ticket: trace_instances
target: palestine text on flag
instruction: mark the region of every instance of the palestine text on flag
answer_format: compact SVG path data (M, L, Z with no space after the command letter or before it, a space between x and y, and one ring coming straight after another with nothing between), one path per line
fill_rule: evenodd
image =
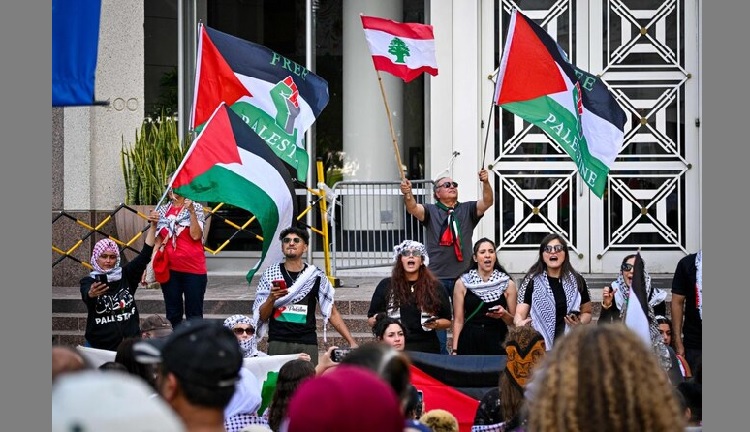
M376 70L387 72L408 82L426 72L433 76L437 76L438 72L435 51L435 42L432 26L418 23L401 23L381 18L361 15L366 40L369 47Z
M257 134L237 114L221 103L196 137L172 180L171 184L177 194L196 201L224 202L247 210L256 217L262 227L263 245L260 262L247 273L248 283L264 262L280 262L283 257L278 237L281 230L293 225L295 218L294 190L287 169Z
M196 68L195 91L190 126L196 128L205 122L221 101L225 102L263 139L279 158L296 170L297 178L302 181L306 179L309 162L304 140L305 134L328 103L329 99L327 81L295 62L265 47L216 30L201 24L199 30L200 35Z
M601 198L606 187L608 173L622 146L624 135L625 113L602 80L572 65L562 49L541 27L516 9L512 13L505 45L499 68L494 100L495 104L539 127L568 153L575 162L582 179L593 192Z

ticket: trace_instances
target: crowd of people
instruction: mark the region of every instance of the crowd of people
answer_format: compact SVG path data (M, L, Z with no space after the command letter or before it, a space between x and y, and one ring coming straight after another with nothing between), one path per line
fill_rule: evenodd
M80 281L82 299L87 308L85 347L117 352L114 360L94 368L81 353L67 347L53 346L53 430L69 430L77 424L97 431L98 417L70 416L92 397L86 390L104 393L118 386L133 389L110 403L131 406L130 414L148 416L152 425L165 425L159 430L274 431L458 431L459 423L448 409L425 409L420 390L411 383L411 352L455 355L504 356L498 382L480 399L471 431L574 431L699 430L701 423L702 255L700 251L679 261L674 274L670 309L666 291L653 286L639 254L624 256L616 279L602 289L601 309L595 321L594 303L586 279L572 266L566 237L553 231L540 241L536 262L516 281L498 260L496 243L486 237L472 243L473 230L494 200L486 169L478 172L483 196L478 201L458 202L458 185L448 176L434 181L435 204L418 204L406 179L401 185L406 210L425 226L425 243L407 239L394 246L391 275L378 282L366 313L373 340L356 341L335 305L335 290L322 270L303 260L310 240L307 230L292 226L279 233L284 260L270 265L262 272L251 311L216 320L202 318L207 275L202 249L203 207L170 191L170 203L151 212L143 248L138 256L121 267L119 247L109 238L95 243L90 262L94 270ZM166 318L156 314L141 320L134 296L151 262L165 301ZM262 394L258 379L243 366L248 359L296 354L280 368L271 394ZM648 342L639 337L628 318L628 303L638 298L634 286L645 287L642 307L648 323ZM324 340L329 323L348 344L341 359L338 345L319 350L317 317L321 317ZM265 352L257 348L264 337L268 341ZM81 395L71 394L75 385L81 386Z

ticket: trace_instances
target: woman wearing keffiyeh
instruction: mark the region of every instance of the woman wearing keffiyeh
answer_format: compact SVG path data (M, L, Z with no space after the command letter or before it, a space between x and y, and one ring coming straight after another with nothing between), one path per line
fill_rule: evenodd
M581 324L588 324L592 318L592 307L591 297L585 279L575 270L570 262L567 243L560 234L550 233L542 241L539 248L539 257L526 274L518 291L518 303L514 321L516 325L531 325L543 335L547 350L551 350L555 341L572 328Z
M150 224L140 254L127 264L121 267L121 258L120 251L116 243L109 239L102 239L95 244L90 261L93 270L85 277L80 280L80 292L87 309L87 318L85 334L87 345L94 348L115 351L124 338L140 337L139 315L134 298L141 276L150 260L154 244L158 214L152 212L149 218ZM102 277L106 278L106 284L96 279Z
M512 326L517 302L517 289L515 283L497 260L495 243L485 237L474 243L471 263L467 271L456 282L453 295L453 353L475 355L500 355L505 354L501 346L508 332L508 326Z
M169 190L170 202L157 209L160 216L157 228L157 253L165 253L168 263L168 280L160 282L165 303L166 317L175 329L184 318L203 318L203 304L207 281L207 270L203 244L204 213L202 205L179 195Z
M628 254L622 261L618 278L612 282L610 286L604 287L604 292L602 302L602 311L598 320L598 324L620 321L620 317L624 305L626 305L626 295L629 289L632 284L636 254ZM666 315L666 301L667 293L663 290L652 286L650 276L644 267L644 274L645 284L648 302L655 315Z

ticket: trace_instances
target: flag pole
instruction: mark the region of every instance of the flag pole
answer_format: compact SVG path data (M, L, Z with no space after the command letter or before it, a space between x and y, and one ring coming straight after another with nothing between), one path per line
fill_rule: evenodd
M404 174L403 165L401 161L400 153L393 125L390 108L387 99L381 76L380 71L376 69L379 84L385 107L387 114L393 146L394 146L395 154L396 161L400 175L402 181L406 179Z
M491 103L487 121L485 124L486 130L483 149L481 169L485 169L485 163L487 143L488 141L490 126L490 122L494 108L494 96Z

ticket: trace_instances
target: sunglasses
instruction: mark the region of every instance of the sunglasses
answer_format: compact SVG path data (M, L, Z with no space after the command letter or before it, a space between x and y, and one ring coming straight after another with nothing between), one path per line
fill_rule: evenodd
M98 256L102 259L110 259L115 260L119 257L118 256L114 254L108 255L110 254L101 254Z
M621 265L621 271L628 272L633 270L634 266L631 264L626 262Z
M435 189L444 188L449 188L451 187L456 188L458 187L458 183L454 181L455 182L450 182L446 181L445 183L439 184L435 186Z
M286 237L282 239L282 241L284 244L288 244L292 242L295 244L299 244L302 240L301 238L297 237L292 238L288 237Z
M250 336L254 335L255 331L253 328L243 328L237 327L232 329L235 335L241 335L245 333Z
M400 252L401 257L421 257L423 253L419 250L405 249Z
M552 246L548 245L544 247L544 251L551 254L551 253L555 253L560 252L565 250L565 246L561 245L554 245Z

